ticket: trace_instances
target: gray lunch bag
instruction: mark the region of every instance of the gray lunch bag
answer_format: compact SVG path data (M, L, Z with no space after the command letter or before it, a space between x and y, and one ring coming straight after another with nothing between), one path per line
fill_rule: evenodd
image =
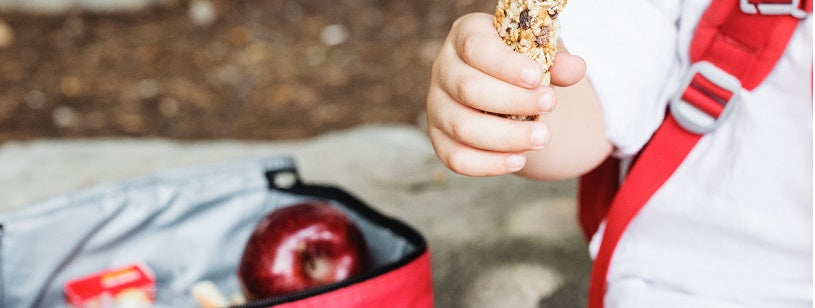
M300 180L292 158L282 156L243 160L224 164L182 169L89 188L40 202L12 212L0 213L0 302L2 307L65 307L64 285L67 281L109 268L135 263L146 264L156 279L156 307L193 307L197 305L190 293L191 286L202 280L212 280L227 296L240 292L236 268L249 235L259 219L274 209L309 199L328 200L352 218L361 229L371 250L373 269L346 281L291 296L271 298L249 303L244 307L263 307L283 303L294 303L316 297L328 298L332 292L362 285L383 285L378 278L410 266L412 275L399 283L421 288L410 300L400 299L404 307L432 305L432 287L426 243L418 232L399 221L383 216L346 192L335 187L305 184ZM417 269L424 274L416 277Z

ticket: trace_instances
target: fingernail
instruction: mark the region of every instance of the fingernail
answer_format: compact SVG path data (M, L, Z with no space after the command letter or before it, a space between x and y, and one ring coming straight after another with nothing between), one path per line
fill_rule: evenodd
M547 144L549 140L549 131L545 126L541 125L536 125L538 126L534 127L531 133L531 144L534 149L540 149L544 148Z
M537 86L539 82L540 76L540 69L535 68L531 67L527 67L522 69L521 76L521 81L528 86Z
M538 106L540 111L543 112L548 112L552 111L554 103L554 98L551 92L546 92L539 97L538 102Z
M506 162L508 167L511 171L515 171L519 170L523 167L525 162L525 157L524 159L523 155L517 154L513 154L508 157Z

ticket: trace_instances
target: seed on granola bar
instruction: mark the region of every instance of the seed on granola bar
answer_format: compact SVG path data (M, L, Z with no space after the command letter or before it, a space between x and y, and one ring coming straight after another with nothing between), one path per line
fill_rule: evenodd
M548 33L544 30L542 34L536 37L536 44L539 46L547 45L549 40L547 34Z
M529 15L529 11L530 10L526 9L520 13L519 19L520 27L524 29L527 29L531 27L532 21Z

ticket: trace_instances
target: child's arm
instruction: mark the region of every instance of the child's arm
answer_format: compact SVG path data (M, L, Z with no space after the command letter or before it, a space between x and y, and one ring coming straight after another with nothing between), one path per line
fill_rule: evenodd
M550 127L552 138L546 149L539 151L527 152L527 162L524 168L518 174L527 177L540 180L558 180L576 177L591 170L602 162L614 150L612 145L605 135L604 121L601 108L591 83L587 79L583 78L572 86L555 88L555 92L560 102L557 108L550 114L543 116L542 121ZM557 67L552 72L557 75Z
M455 22L433 67L427 102L428 128L436 153L447 167L458 173L474 176L489 176L515 172L530 178L551 180L573 177L590 170L608 156L612 149L611 143L606 139L600 106L590 84L584 79L585 65L581 59L565 52L559 53L552 69L552 84L559 86L576 86L556 90L539 84L543 73L539 65L530 59L513 51L501 40L492 24L493 16L486 14L477 13L464 16ZM482 112L485 111L501 114L534 114L551 111L539 122L509 120ZM554 112L555 95L561 103Z

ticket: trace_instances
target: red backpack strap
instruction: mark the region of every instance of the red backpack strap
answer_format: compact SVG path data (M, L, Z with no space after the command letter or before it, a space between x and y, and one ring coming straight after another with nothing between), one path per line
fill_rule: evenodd
M578 217L579 223L582 228L583 234L587 242L591 240L608 211L610 205L619 188L620 176L620 160L610 156L607 160L590 172L580 177L578 184Z
M807 13L812 11L812 0L763 0L718 1L714 0L699 22L690 49L691 63L703 60L711 62L721 69L739 79L744 89L751 90L758 86L769 73L784 51L788 42L799 22ZM771 15L753 14L759 12L788 13L784 15Z
M684 87L671 99L669 111L664 121L643 150L613 199L606 215L606 225L599 251L594 263L590 283L588 306L592 308L603 308L608 270L614 250L628 224L651 197L668 179L704 134L716 129L729 115L741 89L752 90L767 76L781 56L801 17L805 16L804 11L811 12L812 0L765 0L714 0L703 15L691 44L691 65L685 79Z

